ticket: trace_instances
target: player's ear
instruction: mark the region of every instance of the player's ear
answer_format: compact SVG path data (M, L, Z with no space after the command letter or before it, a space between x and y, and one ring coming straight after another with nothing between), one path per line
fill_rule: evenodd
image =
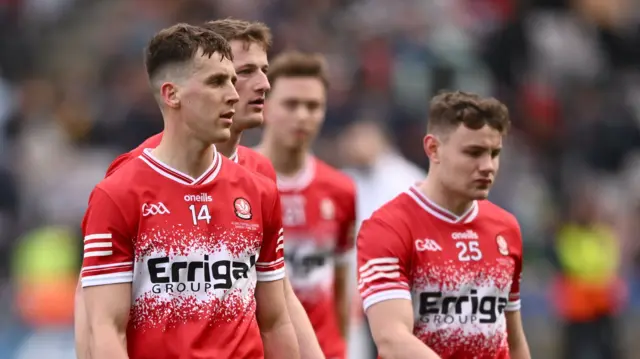
M435 135L431 134L427 134L423 140L423 146L425 153L429 159L433 163L440 163L438 148L439 150L440 143L439 139Z
M174 109L180 107L180 94L177 87L175 83L171 82L163 82L160 87L160 94L163 102L166 106Z

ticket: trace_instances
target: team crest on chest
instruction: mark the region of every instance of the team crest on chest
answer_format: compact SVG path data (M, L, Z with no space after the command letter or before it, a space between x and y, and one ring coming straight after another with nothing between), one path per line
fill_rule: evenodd
M505 256L509 255L509 251L507 242L505 238L503 236L499 235L496 237L496 241L498 248L499 253Z
M332 200L327 198L326 198L321 201L320 205L320 209L321 217L325 220L330 220L334 219L335 215L335 206Z
M245 198L239 197L234 200L234 210L237 217L241 219L248 220L252 218L252 216L251 207L249 203Z

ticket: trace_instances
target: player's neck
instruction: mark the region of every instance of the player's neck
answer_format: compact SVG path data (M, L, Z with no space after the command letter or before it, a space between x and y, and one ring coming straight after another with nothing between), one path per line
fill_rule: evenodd
M464 215L474 202L468 198L462 198L448 191L434 178L428 175L427 178L416 187L430 200L439 206L457 215Z
M177 135L171 131L165 132L160 143L156 148L152 150L152 155L165 164L174 169L195 178L200 177L212 164L215 151L215 147L210 144L204 143L191 137Z
M299 149L293 150L280 146L269 140L264 140L258 147L259 152L269 158L274 168L278 174L286 176L294 176L302 170L305 165L308 155L308 151L305 149Z
M216 147L219 152L226 157L229 158L235 154L240 143L242 135L242 131L237 131L231 130L231 136L229 140L216 144Z

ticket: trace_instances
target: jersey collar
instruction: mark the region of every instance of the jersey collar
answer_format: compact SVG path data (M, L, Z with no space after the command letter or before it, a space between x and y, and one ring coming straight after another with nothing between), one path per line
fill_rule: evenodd
M293 176L284 176L280 174L277 174L277 185L280 191L296 191L302 190L308 186L313 180L315 176L316 168L316 163L314 157L310 155L308 155L305 160L304 164L301 170Z
M445 222L456 224L472 222L478 215L478 205L477 201L473 201L469 209L461 215L457 215L446 209L440 206L426 197L416 186L411 186L410 188L406 193L421 207L427 212L433 216Z
M213 160L210 166L202 175L197 178L194 178L169 166L158 159L151 153L152 149L147 148L143 150L143 153L138 157L141 159L152 169L161 175L176 182L187 185L200 185L208 183L215 179L220 170L222 163L221 156L215 148L214 145L214 153Z

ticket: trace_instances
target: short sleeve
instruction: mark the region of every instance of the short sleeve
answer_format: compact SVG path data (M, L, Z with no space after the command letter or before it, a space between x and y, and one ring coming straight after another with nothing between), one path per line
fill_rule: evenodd
M274 182L273 187L273 193L271 193L271 200L263 204L263 216L264 220L263 241L256 264L257 280L266 282L280 280L285 277L284 256L284 232L282 222L280 199Z
M345 204L344 216L341 219L339 226L339 230L336 251L336 262L339 264L347 264L351 259L352 252L354 245L356 213L356 205L355 190L349 192L348 197L344 199L343 203Z
M358 278L358 289L361 295L365 311L374 304L388 300L397 299L404 299L411 300L408 271L411 255L411 247L406 245L407 239L403 237L387 223L376 217L363 222L357 238Z
M130 230L118 206L102 188L95 188L90 197L88 208L83 219L82 228L84 243L84 255L81 273L81 280L84 287L132 282L133 278L133 244Z
M507 305L504 311L517 311L521 309L520 288L522 278L523 258L522 237L520 228L516 220L514 227L512 238L514 239L511 245L512 249L512 257L515 263L513 277Z

